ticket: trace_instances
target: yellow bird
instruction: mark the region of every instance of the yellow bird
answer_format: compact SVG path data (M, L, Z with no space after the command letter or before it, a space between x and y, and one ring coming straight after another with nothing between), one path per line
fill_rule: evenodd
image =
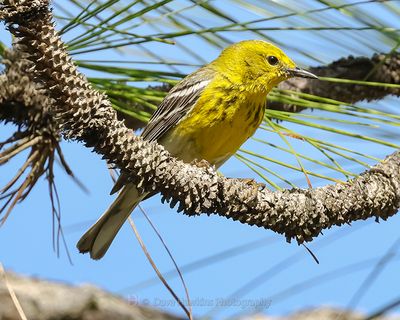
M274 86L291 77L318 78L310 72L297 68L295 64L282 50L267 42L259 40L247 40L232 45L223 50L217 59L186 77L169 92L150 119L142 134L143 140L156 141L162 145L175 157L188 163L202 159L218 167L230 158L247 139L253 135L263 119L266 106L267 95ZM105 254L122 225L139 202L148 195L139 192L134 184L129 184L122 174L113 189L114 192L122 188L117 198L95 224L79 240L77 247L81 253L89 252L92 259L100 259Z

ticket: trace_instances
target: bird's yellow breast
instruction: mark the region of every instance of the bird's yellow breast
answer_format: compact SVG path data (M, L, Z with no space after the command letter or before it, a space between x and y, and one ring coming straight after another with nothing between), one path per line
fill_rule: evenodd
M175 156L186 162L189 162L195 159L206 159L209 163L219 166L235 153L242 144L255 132L262 120L264 115L266 100L266 94L251 94L248 92L241 91L241 88L231 88L228 92L226 88L220 89L211 83L205 90L193 108L160 142Z

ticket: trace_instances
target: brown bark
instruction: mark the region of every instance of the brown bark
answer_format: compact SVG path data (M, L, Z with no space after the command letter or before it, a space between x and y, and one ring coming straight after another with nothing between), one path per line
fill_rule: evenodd
M130 320L143 320L147 319L156 320L178 320L182 318L145 306L140 305L136 299L126 300L121 297L111 294L93 286L86 285L78 286L72 286L61 283L51 282L43 280L18 276L12 273L2 275L5 276L10 287L15 293L24 313L29 320L63 320L67 319L74 320L107 320L111 319ZM17 320L21 319L11 298L7 287L1 276L0 279L0 319Z

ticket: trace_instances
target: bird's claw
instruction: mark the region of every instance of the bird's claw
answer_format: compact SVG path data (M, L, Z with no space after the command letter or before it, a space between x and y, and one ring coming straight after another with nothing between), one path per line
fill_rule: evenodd
M239 178L239 180L240 180L247 185L256 188L258 190L262 190L266 188L266 184L258 182L255 179L251 178Z
M200 168L206 169L211 168L211 164L206 160L202 159L200 160L198 159L194 159L191 163L191 165L193 165Z

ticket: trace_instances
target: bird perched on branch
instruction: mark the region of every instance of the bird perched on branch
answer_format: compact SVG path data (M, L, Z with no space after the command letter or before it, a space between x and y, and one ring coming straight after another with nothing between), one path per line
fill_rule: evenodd
M259 40L249 40L234 44L224 49L217 59L186 77L169 92L150 119L142 134L143 140L156 141L162 145L175 157L189 163L195 160L205 160L210 164L219 167L232 156L245 141L254 134L263 119L266 106L267 95L274 86L287 79L294 77L317 78L313 73L297 68L295 64L282 50L267 42ZM92 259L100 259L105 254L119 230L132 211L148 194L139 192L134 184L129 183L122 174L111 192L120 191L117 198L95 224L82 236L77 245L81 253L89 252Z

